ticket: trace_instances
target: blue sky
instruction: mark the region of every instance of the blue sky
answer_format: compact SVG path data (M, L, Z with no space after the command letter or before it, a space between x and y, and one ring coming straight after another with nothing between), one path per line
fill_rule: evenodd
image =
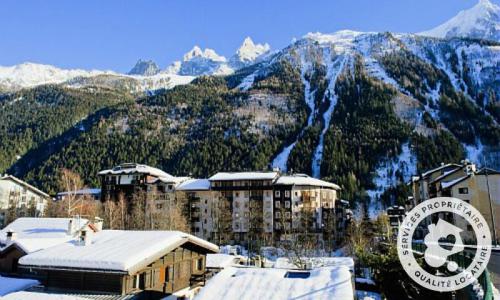
M418 32L434 27L449 19L459 11L473 6L478 0L312 0L308 1L282 0L223 1L165 0L91 0L77 1L55 0L4 0L0 5L0 65L6 66L28 61L55 65L63 68L108 69L125 72L131 68L138 58L153 59L163 68L173 61L178 59L195 45L213 48L219 53L228 57L236 50L246 36L250 36L257 42L268 42L274 50L285 46L295 37L300 37L309 32L332 32L342 29L369 31Z

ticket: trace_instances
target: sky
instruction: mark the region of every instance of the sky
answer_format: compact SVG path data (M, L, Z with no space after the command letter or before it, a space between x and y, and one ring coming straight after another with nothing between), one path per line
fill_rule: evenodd
M91 0L79 1L54 0L5 0L0 3L0 66L7 66L27 62L49 64L64 68L100 69L128 72L139 58L154 60L162 68L179 59L195 45L215 49L219 54L229 57L236 51L246 36L250 36L255 42L270 44L273 49L279 49L288 45L293 38L299 38L310 32L320 32L327 33L345 29L364 31L419 32L435 27L457 14L461 10L474 6L477 0L313 0L306 1L286 0L219 0L204 1L186 0Z

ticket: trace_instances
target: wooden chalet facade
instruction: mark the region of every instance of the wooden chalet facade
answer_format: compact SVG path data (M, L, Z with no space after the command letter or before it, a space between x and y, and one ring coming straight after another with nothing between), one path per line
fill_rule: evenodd
M66 256L60 263L52 255L58 252L38 253L21 260L19 267L24 273L41 281L47 290L61 290L70 292L127 295L145 292L146 294L157 295L162 297L187 288L193 289L205 284L206 262L206 253L217 253L219 247L189 235L174 231L174 238L164 242L166 247L150 256L137 257L133 248L127 256L133 257L134 262L123 262L127 267L119 269L112 266L108 269L104 268L109 261L115 261L113 257L103 256L101 264L99 252L108 253L113 250L105 243L86 246L61 246L61 253L67 247L77 248L69 251L76 257ZM166 232L158 231L154 232L130 232L138 237L142 234L149 234L151 242L155 240L155 233L160 233L157 241L150 245L142 239L141 245L146 249L150 247L156 249L162 241L161 235ZM96 263L90 263L82 259L82 265L77 267L74 263L79 261L80 257L96 252ZM104 230L104 240L114 240L114 235L105 233L118 231ZM117 240L116 246L117 250L125 245ZM95 237L99 239L99 233ZM63 263L72 260L67 264ZM128 235L125 230L124 235Z

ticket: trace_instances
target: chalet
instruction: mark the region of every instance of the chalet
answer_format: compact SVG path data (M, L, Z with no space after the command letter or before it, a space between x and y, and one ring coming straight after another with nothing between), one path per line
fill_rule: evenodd
M37 276L48 291L63 290L69 292L126 295L134 294L143 292L150 295L168 295L185 289L194 290L204 283L206 260L206 254L219 252L217 246L191 235L175 231L134 231L104 230L94 234L88 231L82 231L78 241L72 241L33 253L23 257L19 261L21 269L33 276Z
M28 254L48 248L74 239L78 231L86 227L88 223L87 219L55 218L19 218L0 231L0 273L5 274L14 274L18 273L18 262L20 258Z
M6 175L0 178L0 228L5 226L7 210L10 207L15 207L17 214L22 216L27 213L28 208L33 208L30 217L38 217L43 215L47 201L51 199L49 195L35 187L11 175Z

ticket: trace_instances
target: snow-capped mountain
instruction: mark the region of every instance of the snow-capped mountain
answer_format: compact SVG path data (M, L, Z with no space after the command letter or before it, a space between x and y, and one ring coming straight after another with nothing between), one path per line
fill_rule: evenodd
M13 91L25 88L29 88L46 84L61 84L77 88L92 85L97 85L118 88L124 88L132 92L138 92L172 88L177 85L191 82L195 78L191 76L183 76L165 73L152 75L127 75L109 71L70 69L63 69L48 65L29 63L25 63L6 67L0 66L0 91Z
M160 69L154 61L150 60L145 60L139 59L135 65L128 73L128 75L133 75L152 76L158 74L160 71Z
M268 43L262 44L255 44L250 37L246 37L243 42L243 43L238 49L235 54L231 57L229 62L232 67L236 69L249 65L254 63L264 56L270 52L270 47Z
M464 37L473 38L492 40L500 42L500 6L497 5L489 0L480 0L473 8L459 12L455 17L431 30L418 33L421 35L442 38Z
M36 86L43 84L58 84L77 77L89 77L106 74L114 74L114 72L108 71L99 71L95 70L89 71L78 69L65 70L49 65L30 63L22 63L22 64L6 67L0 66L0 87L7 89L16 89Z
M183 60L174 62L171 66L168 67L166 71L171 74L175 74L187 76L212 75L223 75L233 73L232 69L225 67L227 66L225 57L217 54L213 49L207 48L203 50L199 46L194 46L193 49L188 52L183 56Z
M255 63L270 53L270 47L267 43L263 44L255 44L249 36L243 42L234 55L228 60L225 57L218 54L211 48L202 49L198 46L196 46L184 55L182 61L176 61L166 68L163 72L170 74L175 74L187 76L212 75L228 75L239 69Z

